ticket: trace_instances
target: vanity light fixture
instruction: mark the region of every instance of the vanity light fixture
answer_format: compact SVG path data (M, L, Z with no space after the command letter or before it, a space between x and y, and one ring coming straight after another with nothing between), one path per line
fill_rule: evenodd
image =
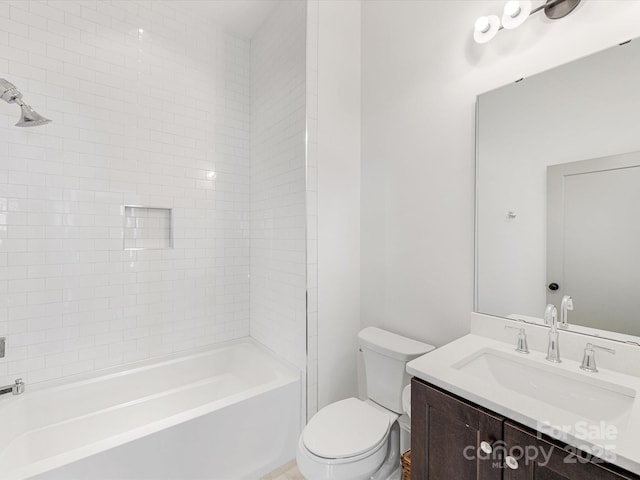
M478 43L485 43L492 39L500 29L514 29L523 24L528 17L540 11L544 11L548 19L557 19L565 17L575 9L581 0L548 0L541 6L532 9L532 0L510 0L506 2L501 18L495 15L483 16L477 19L474 26L474 40Z
M530 16L532 9L532 2L529 0L509 0L505 5L502 17L502 26L506 29L514 29L521 25Z
M476 42L481 44L489 41L496 35L500 28L500 19L495 15L488 16L483 16L478 18L475 23L474 39Z

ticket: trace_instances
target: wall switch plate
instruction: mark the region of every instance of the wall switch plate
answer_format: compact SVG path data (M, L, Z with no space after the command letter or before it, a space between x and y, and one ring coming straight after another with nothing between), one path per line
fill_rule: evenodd
M5 357L5 353L6 337L0 337L0 358L4 358Z

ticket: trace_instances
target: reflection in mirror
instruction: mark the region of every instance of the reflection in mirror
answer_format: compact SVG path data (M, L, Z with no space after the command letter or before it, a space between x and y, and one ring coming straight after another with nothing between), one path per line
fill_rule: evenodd
M571 316L571 323L594 328L603 328L603 318L608 330L640 336L640 248L640 152L556 165L547 167L547 282L559 284L557 290L547 289L547 303L561 305L564 296L570 295L577 306ZM607 292L606 298L601 294Z
M640 44L640 40L615 47L490 92L478 97L478 124L476 233L476 311L499 316L540 321L547 303L554 303L559 310L563 296L572 296L574 309L568 312L569 324L640 337L640 153L640 126Z

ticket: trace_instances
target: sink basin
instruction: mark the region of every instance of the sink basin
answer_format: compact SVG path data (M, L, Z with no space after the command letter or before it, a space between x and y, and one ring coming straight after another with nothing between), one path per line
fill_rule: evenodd
M525 357L490 349L481 349L452 366L457 370L467 373L490 387L497 387L517 393L571 413L593 422L623 423L631 412L636 394L635 390L599 379L595 377L591 378L577 372L566 371L554 365L545 365Z

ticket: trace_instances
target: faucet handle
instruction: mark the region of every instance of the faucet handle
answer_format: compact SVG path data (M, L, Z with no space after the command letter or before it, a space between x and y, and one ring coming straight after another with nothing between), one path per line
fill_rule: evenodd
M603 350L611 354L615 354L616 350L610 348L604 347L590 343L587 343L584 350L584 354L582 362L580 368L590 373L597 373L598 371L596 364L595 355L595 349Z
M503 328L513 330L518 330L518 339L517 343L516 352L524 354L530 354L527 341L526 330L522 327L517 327L508 325Z

